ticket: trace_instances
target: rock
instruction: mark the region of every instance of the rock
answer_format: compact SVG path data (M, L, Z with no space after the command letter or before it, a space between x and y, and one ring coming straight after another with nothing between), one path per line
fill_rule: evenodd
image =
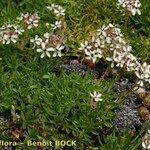
M124 105L125 105L134 109L135 108L137 108L142 105L141 99L140 101L135 93L129 93L126 97L124 101Z
M123 105L122 109L116 111L116 117L112 122L112 124L117 132L121 132L126 130L131 131L129 130L133 131L137 131L140 127L141 129L142 123L142 121L141 123L140 118L138 114L138 111L134 109L132 109L129 107L125 105Z
M123 106L115 111L116 115L116 117L112 122L113 127L114 127L117 132L122 132L126 130L135 132L140 129L143 123L141 117L138 112L138 108L142 105L142 102L135 93L131 91L127 95L124 99L123 103L122 104ZM130 88L131 90L132 85L132 83L126 78L122 78L115 84L113 90L118 93L123 93L129 91Z
M55 68L55 72L61 73L63 71L68 74L73 73L77 73L82 76L86 76L87 75L92 74L96 76L98 76L98 72L95 70L90 68L84 64L79 63L77 60L73 60L71 61L67 61L67 64L65 60L65 63L61 62L63 63L57 65Z

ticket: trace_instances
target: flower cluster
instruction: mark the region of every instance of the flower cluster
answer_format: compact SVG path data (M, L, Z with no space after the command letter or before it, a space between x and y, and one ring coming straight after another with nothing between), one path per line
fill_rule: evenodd
M143 80L147 82L149 82L150 85L150 65L149 65L145 62L141 65L140 63L139 65L136 69L135 71L136 75L139 79L138 85L139 84L141 86L143 86L144 85Z
M84 50L86 55L87 55L86 58L87 59L89 59L93 61L94 64L98 58L102 58L104 56L102 54L100 40L98 38L92 37L93 38L88 41L84 41L86 42L79 44L82 46L78 49L80 50Z
M3 45L4 44L16 43L19 37L24 31L25 30L21 29L21 27L17 25L10 24L6 24L1 27L0 28L0 43L1 41Z
M27 28L28 29L32 29L30 28L37 27L38 26L39 20L40 18L37 13L33 14L29 14L29 13L24 14L22 13L20 17L17 17L17 20L22 21L23 21L23 22Z
M48 33L48 32L44 34L43 38L41 38L37 35L36 34L35 38L30 40L30 42L34 44L33 47L34 49L36 46L38 52L42 53L41 56L42 59L44 56L53 57L61 57L62 55L62 50L66 49L65 48L65 44L64 46L65 41L63 36L58 35L54 34L57 29L63 29L64 25L63 22L64 24L63 18L60 18L60 16L64 16L65 14L65 8L64 10L61 6L52 4L51 6L47 6L47 10L48 9L54 13L57 19L54 24L45 23L48 28L51 24L51 28L52 32L50 33Z
M62 55L62 51L65 47L64 45L64 41L63 37L56 35L51 34L49 33L45 33L43 38L41 38L37 35L36 34L35 38L30 40L30 42L34 44L33 48L37 47L35 48L37 48L37 52L43 53L41 54L41 58L43 58L45 56L52 57L50 56L54 57L58 57L56 56L61 57Z
M123 67L128 71L133 71L139 79L140 81L138 84L141 86L143 86L145 81L150 83L150 65L147 65L147 63L144 63L142 66L141 64L135 56L131 53L132 51L132 47L126 43L120 29L116 27L111 24L107 25L109 26L104 26L97 31L97 34L102 41L101 43L104 43L104 48L109 49L109 51L111 54L111 56L107 57L106 55L106 60L109 61L111 61L111 67L115 67L114 66L123 68Z
M86 41L85 41L84 45L82 42L81 45L80 50L84 50L85 54L87 55L86 59L90 59L95 63L98 58L102 58L102 57L108 61L111 62L111 67L119 67L124 68L128 71L131 71L135 73L139 80L138 84L141 86L145 85L144 84L144 82L146 82L150 83L150 65L147 65L147 63L143 63L143 65L139 62L137 58L132 54L132 48L124 39L124 37L119 28L111 24L110 24L106 26L104 25L99 29L98 29L96 34L93 38L92 36L92 40ZM108 50L108 53L106 53L106 50ZM104 55L103 53L105 52L106 54Z
M50 5L52 6L47 6L47 9L51 11L58 17L65 16L65 9L62 7L58 5L52 4Z
M55 23L53 24L51 24L52 30L55 30L62 27L62 21L61 20L59 21L55 21Z
M51 24L51 27L53 31L57 29L60 29L64 27L64 21L62 16L65 16L65 9L61 6L53 4L51 6L47 6L47 9L54 13L54 15L55 15L57 20L56 20L54 24Z
M131 12L133 16L137 14L141 15L141 13L139 9L141 5L140 1L138 0L118 0L118 5L123 7L125 10L126 11L130 11Z
M5 24L1 27L0 28L0 42L2 42L2 44L6 44L15 43L18 41L20 35L22 35L22 34L25 30L20 27L20 25L9 24ZM38 25L38 24L40 17L39 18L38 14L34 14L32 15L28 13L24 14L21 14L21 16L16 18L18 19L17 20L23 21L23 22L27 28L27 29L31 29L31 28L39 26Z

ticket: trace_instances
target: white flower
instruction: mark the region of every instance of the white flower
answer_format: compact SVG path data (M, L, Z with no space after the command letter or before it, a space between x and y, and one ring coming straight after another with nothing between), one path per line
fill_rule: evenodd
M84 41L86 42L79 44L82 46L78 49L81 50L88 50L92 48L91 44L90 46L88 42L89 41Z
M141 87L145 86L144 85L144 84L143 80L139 80L137 83L137 85L139 85Z
M60 6L59 5L58 9L54 9L54 13L57 17L62 16L66 15L65 14L65 9L64 9Z
M2 43L4 44L10 44L11 42L16 43L18 38L18 35L14 34L15 35L4 35L4 39L6 41Z
M109 24L108 26L112 28L114 27L114 25L110 23Z
M17 20L21 21L28 18L29 17L29 13L23 14L22 12L20 16L21 17L17 17Z
M97 48L101 47L101 43L100 39L93 36L91 42L92 40L92 44L93 42L96 49Z
M57 28L61 28L62 24L62 21L57 21L53 24L51 24L52 30L56 30Z
M85 54L87 55L86 59L88 59L92 60L93 63L95 63L97 59L98 58L102 58L102 53L100 49L98 49L91 51L92 50L88 51L85 49Z
M141 11L139 9L135 8L131 10L133 16L137 14L136 13L139 15L141 15Z
M103 57L101 49L97 48L98 49L94 50L95 56L98 58L102 58Z
M10 42L9 36L10 38L10 36L6 34L4 34L3 36L2 34L1 40L3 44L7 44L5 43L9 44Z
M62 55L61 51L66 47L60 44L57 44L56 48L52 51L54 51L53 56L54 57L58 56L61 57Z
M45 38L48 39L50 38L50 33L46 32L44 35Z
M142 147L146 150L150 150L150 130L148 130L148 134L147 132L142 139Z
M28 13L24 14L21 14L21 16L16 18L21 21L22 21L27 25L27 29L31 29L31 28L39 26L38 25L38 23L40 18L37 13L36 13L32 15Z
M123 46L124 53L125 52L131 52L132 51L132 47L129 45L125 46Z
M101 28L97 30L97 35L99 36L106 37L107 36L106 29L107 29L105 25L103 25L102 28Z
M102 97L101 99L102 94L98 93L95 91L92 93L94 94L90 93L90 94L93 99L95 102L102 101Z
M115 26L114 31L115 29L115 34L120 37L124 37L123 36L121 32L121 29L120 28L116 28Z
M116 67L120 67L123 68L124 66L125 62L126 61L122 60L116 64Z
M126 64L127 71L134 71L134 70L136 66L136 64L129 60L128 60Z
M18 26L11 24L6 24L4 25L0 28L0 41L4 44L10 44L12 41L12 43L16 43L19 37L19 35L20 35L25 31L23 30Z
M35 43L34 44L33 48L35 48L36 45L41 45L42 41L41 37L40 39L38 35L36 35L35 38L30 40L31 43Z
M15 32L20 35L25 31L18 26L14 26Z
M41 57L42 58L47 55L49 57L51 57L50 52L50 51L54 51L54 48L52 47L48 47L47 49L46 44L47 43L42 42L41 44L41 48L39 48L38 47L37 52L42 52Z
M113 60L118 64L115 66L120 67L122 67L120 68L124 67L126 60L126 53L122 52L123 53L119 52L118 53L115 49L113 56Z
M64 10L61 6L52 4L51 6L47 6L47 9L51 11L53 11L53 12L57 17L62 16L66 15L65 14L65 8Z
M137 59L133 54L129 53L126 55L126 61L125 66L126 64L127 71L134 71L138 69L138 65L139 65L137 61Z
M20 15L20 16L16 18L16 19L20 21L23 20L23 14Z
M122 6L125 10L126 11L127 10L131 12L133 16L137 14L140 15L141 15L141 13L139 9L141 5L140 1L138 0L118 0L118 5L122 5Z
M26 23L28 24L27 29L30 29L34 27L38 27L38 22L40 22L36 19L31 19Z
M118 0L118 4L120 5L123 4L124 0Z
M51 11L53 10L53 7L51 6L47 6L46 8ZM54 5L53 3L52 5Z
M11 35L9 38L11 42L12 41L14 43L16 43L18 38L18 35L17 34L13 34L15 35Z
M106 37L106 43L110 44L112 40L111 37Z

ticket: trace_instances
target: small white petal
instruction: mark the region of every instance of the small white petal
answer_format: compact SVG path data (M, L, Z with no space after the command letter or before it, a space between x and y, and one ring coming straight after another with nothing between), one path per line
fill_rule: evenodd
M147 147L144 142L142 142L142 146L145 150Z
M114 68L114 64L115 65L113 61L111 64L111 68Z
M57 55L57 53L55 51L53 54L53 57L56 57Z
M106 58L107 61L112 61L114 59L107 57Z
M41 44L42 41L36 41L37 46L38 45L42 45Z
M41 46L44 51L46 48L46 46L44 42L43 43L42 41Z
M85 49L86 50L84 50L86 55L90 56L92 54L90 52Z
M6 44L10 44L10 40L7 40Z
M43 50L41 49L37 49L37 52L43 52Z
M64 49L64 46L59 46L58 50L60 51Z
M46 53L42 53L41 56L41 58L44 58L45 54Z
M50 36L50 34L48 32L44 34L45 39L46 38L49 38Z
M14 43L18 42L14 39L12 39L10 40Z
M48 57L51 57L49 52L47 51L45 52Z
M33 28L32 27L32 25L30 25L26 28L29 29Z
M30 42L33 43L34 43L35 40L34 39L30 39Z
M48 51L54 51L56 50L52 47L45 49Z

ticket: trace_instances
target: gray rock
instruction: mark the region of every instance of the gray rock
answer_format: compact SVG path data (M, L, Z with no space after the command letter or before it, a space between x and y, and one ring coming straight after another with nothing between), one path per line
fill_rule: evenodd
M82 76L86 76L87 75L92 74L96 76L98 76L98 72L93 69L91 69L85 65L80 63L78 64L62 64L58 65L55 69L55 71L60 73L61 72L63 71L68 74L73 73L77 73Z
M121 132L125 130L129 130L136 131L141 127L142 123L140 120L140 118L136 109L132 109L132 108L125 105L123 105L122 109L116 111L116 118L112 121L112 125L113 125L117 132Z

